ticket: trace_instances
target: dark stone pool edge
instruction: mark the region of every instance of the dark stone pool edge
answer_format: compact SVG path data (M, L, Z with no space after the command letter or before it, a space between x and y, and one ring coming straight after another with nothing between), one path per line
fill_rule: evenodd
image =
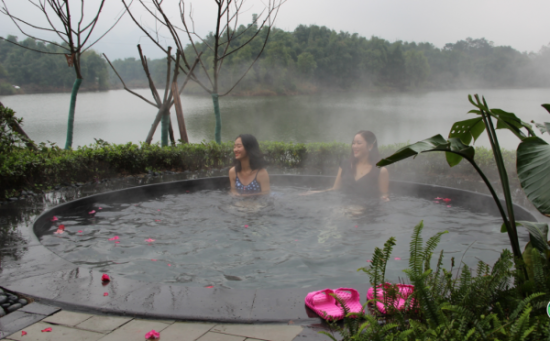
M39 216L33 225L32 241L26 246L27 250L18 268L5 269L0 276L0 286L31 297L40 302L57 306L61 308L92 313L121 315L141 318L244 323L319 323L320 319L305 308L303 300L307 292L324 288L290 289L258 289L254 290L238 289L189 287L145 282L114 276L109 284L103 287L101 279L102 273L85 267L79 267L54 254L41 244L35 234L40 232L41 228L53 215L72 209L85 207L99 201L103 202L130 195L134 198L145 195L175 193L187 190L228 187L228 177L195 179L135 187L89 196L57 206ZM444 196L453 198L453 204L466 206L473 210L496 212L496 206L489 196L473 192L444 187L404 182L391 182L391 192L431 196ZM298 185L312 187L323 187L331 184L334 177L289 175L271 175L272 183L282 185ZM515 206L517 219L537 221L535 217L522 207ZM368 284L358 288L364 304Z

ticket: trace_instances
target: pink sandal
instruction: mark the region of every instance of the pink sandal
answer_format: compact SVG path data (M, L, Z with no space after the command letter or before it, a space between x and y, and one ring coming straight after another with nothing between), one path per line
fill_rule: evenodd
M343 318L343 312L342 308L338 305L336 299L329 294L334 294L334 291L330 289L325 289L323 290L311 292L307 294L305 300L305 304L321 317L327 320L339 320Z
M363 307L360 301L360 296L357 290L350 288L339 288L333 291L343 302L349 309L349 313L363 313ZM337 305L340 306L339 302L336 302Z
M414 285L397 284L398 290L397 297L394 301L387 297L384 303L384 295L386 290L392 285L389 283L379 284L376 288L377 298L380 301L375 302L375 305L381 313L386 314L386 306L392 305L395 309L403 311L405 308L405 303L409 296L413 293L414 289ZM367 293L367 300L371 300L374 299L374 288L370 287ZM411 305L412 305L414 301L411 301Z

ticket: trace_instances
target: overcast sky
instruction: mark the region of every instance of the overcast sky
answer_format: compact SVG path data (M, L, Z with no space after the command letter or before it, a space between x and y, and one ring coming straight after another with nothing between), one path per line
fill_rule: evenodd
M538 52L542 46L550 43L550 21L547 16L550 11L550 0L462 0L458 1L438 0L288 0L281 9L275 26L292 32L299 24L325 26L338 31L345 31L367 37L376 36L386 39L392 42L397 40L433 43L437 48L469 37L476 38L483 37L497 45L507 45L523 52ZM163 53L151 43L130 19L127 15L108 35L94 47L97 51L106 53L112 59L137 56L136 44L141 43L147 56L153 58L159 58ZM214 0L189 0L185 3L193 5L197 33L204 34L215 29L215 15ZM43 15L26 0L4 0L13 13L34 24L43 23ZM116 0L108 0L96 32L104 31L115 19L122 9L121 1ZM263 6L260 0L247 0L241 22L245 24L251 21L252 14L260 12ZM21 36L14 24L4 15L0 15L0 35L4 37L10 34ZM139 4L133 4L133 11L146 26L153 28L154 24L144 12ZM176 6L177 0L164 0L171 6L170 11L173 21L177 20L178 15ZM92 15L91 9L100 1L92 0L87 2L89 9L86 13L88 17ZM69 0L76 6L81 0ZM31 31L41 37L46 35L42 32L38 33Z

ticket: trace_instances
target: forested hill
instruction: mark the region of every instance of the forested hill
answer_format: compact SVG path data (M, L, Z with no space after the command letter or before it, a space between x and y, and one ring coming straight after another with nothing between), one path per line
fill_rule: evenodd
M345 32L337 32L326 27L301 25L291 32L274 29L262 56L232 94L245 95L311 93L321 90L377 89L386 90L408 90L420 88L435 89L481 87L550 87L550 46L542 47L538 53L522 53L508 46L496 46L485 39L466 39L437 48L431 43L390 42L376 37L367 38ZM21 86L25 91L69 91L74 79L74 71L68 67L63 56L39 54L0 40L0 91L12 91L10 84ZM100 90L120 87L120 82L103 58L97 52L91 51L83 57L84 79L83 88L91 90ZM222 77L227 86L236 80L252 61L262 44L256 41L231 55L224 62ZM129 58L112 62L127 84L132 87L146 87L147 83L139 59ZM149 67L160 88L165 80L166 59L149 60ZM23 44L54 51L57 47L44 45L28 39ZM189 45L185 51L189 61L193 60L194 50ZM201 93L202 89L191 84L187 91ZM245 31L239 40L250 39ZM198 50L202 51L205 47L199 45ZM206 42L214 38L208 35Z

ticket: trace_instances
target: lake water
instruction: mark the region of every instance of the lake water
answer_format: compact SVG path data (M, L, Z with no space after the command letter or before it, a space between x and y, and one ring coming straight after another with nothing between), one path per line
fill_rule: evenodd
M447 135L453 122L475 117L466 113L474 107L467 101L467 95L477 93L484 96L491 107L513 112L525 121L550 121L550 115L539 105L550 102L550 89L477 89L414 93L357 94L345 93L287 97L225 97L220 99L222 118L222 141L232 141L239 133L253 133L260 140L270 140L304 142L350 142L355 132L362 129L374 131L381 145L408 141L413 142L438 134ZM139 142L145 139L158 110L122 89L104 92L79 93L77 101L74 136L74 146L91 144L96 137L114 143ZM65 93L0 96L0 102L15 110L19 116L24 118L24 129L31 138L38 142L54 141L61 146L65 145L67 117L70 94ZM214 139L214 118L211 98L207 96L193 96L183 95L182 101L190 142ZM499 134L502 147L515 150L518 141L511 133L503 132ZM143 96L151 97L148 89L135 90ZM484 135L479 144L488 146L488 141ZM160 141L160 129L158 129L153 141ZM175 112L172 109L172 119L176 127ZM176 128L175 135L179 139L179 133Z

